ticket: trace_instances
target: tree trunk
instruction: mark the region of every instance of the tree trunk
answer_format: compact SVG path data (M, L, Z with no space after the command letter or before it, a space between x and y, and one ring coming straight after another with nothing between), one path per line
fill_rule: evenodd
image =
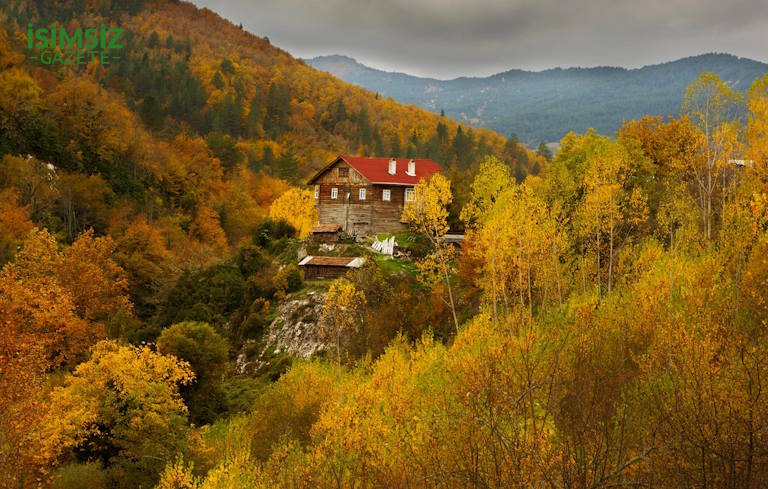
M558 295L559 305L562 306L562 296L561 281L560 279L558 258L555 252L555 242L553 239L552 246L552 255L554 263L554 269L556 280Z
M497 300L497 292L496 277L495 256L491 255L491 261L494 273L492 275L493 279L492 283L493 291L493 308L494 318L495 324L498 324Z
M706 228L707 244L709 248L711 241L711 223L712 201L712 169L710 165L707 177L708 177L706 197Z
M597 273L598 298L601 299L601 275L600 246L600 233L598 228L596 235L596 239L597 247L596 251Z
M614 231L614 226L613 215L611 215L610 226L610 236L609 241L610 239L609 250L609 267L608 290L608 294L610 294L612 289L612 269L613 253Z
M457 318L450 280L448 273L448 266L442 252L442 246L438 240L439 239L431 238L437 252L446 285L454 324L457 335L459 331L459 326Z
M450 280L445 265L443 265L444 271L444 277L445 279L449 297L452 316L457 335L459 331L459 327L456 312L452 291L452 288L450 284Z

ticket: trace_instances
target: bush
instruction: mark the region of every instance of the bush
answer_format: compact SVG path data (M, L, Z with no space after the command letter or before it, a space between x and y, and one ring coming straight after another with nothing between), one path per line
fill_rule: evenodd
M243 276L239 268L233 264L219 264L197 272L188 272L181 276L169 294L154 322L161 327L188 320L195 320L208 322L217 326L222 326L233 312L237 310L243 305L246 286Z
M271 320L268 316L270 309L269 302L263 298L257 298L249 308L246 316L237 332L238 337L254 339L260 337L263 332Z
M272 281L275 289L279 291L283 294L294 292L301 289L303 285L302 273L296 264L291 264L279 270L274 276Z
M239 252L236 261L239 268L242 274L247 277L262 271L270 265L271 261L264 253L261 247L253 245L245 245Z
M164 354L173 355L188 362L197 376L195 381L180 391L189 409L190 420L196 424L212 423L226 408L225 395L221 386L222 378L227 366L229 355L229 346L226 340L218 334L212 326L206 323L189 321L175 324L163 330L157 341L158 351Z
M50 486L51 489L78 489L82 488L99 489L108 487L107 475L99 462L92 462L88 463L74 463L60 468L55 474Z
M253 239L253 243L262 247L266 247L270 245L274 246L276 241L278 241L284 238L295 238L298 231L285 220L277 220L267 219L258 227L254 233Z

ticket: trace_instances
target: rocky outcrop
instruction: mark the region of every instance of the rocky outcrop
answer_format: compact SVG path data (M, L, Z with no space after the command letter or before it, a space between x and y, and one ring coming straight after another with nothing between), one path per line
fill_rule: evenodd
M327 349L328 345L324 342L321 327L321 321L324 304L324 291L310 290L286 298L279 304L275 317L266 329L263 336L260 340L249 340L243 347L237 359L236 370L240 373L256 373L263 368L270 359L281 354L287 354L295 358L308 358Z

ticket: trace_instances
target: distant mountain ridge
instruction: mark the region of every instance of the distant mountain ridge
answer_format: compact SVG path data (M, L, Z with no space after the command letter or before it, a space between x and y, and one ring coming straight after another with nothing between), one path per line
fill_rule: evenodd
M613 134L624 120L634 119L646 114L659 115L678 115L686 86L702 71L713 71L737 90L746 91L756 77L768 72L768 64L727 54L710 53L632 69L618 67L556 68L536 72L514 69L486 77L463 77L447 80L420 77L370 68L349 57L340 55L322 56L305 60L311 66L404 103L415 104L435 112L445 111L447 116L478 126L487 127L508 135L514 131L522 142L533 146L540 141L551 142L559 141L569 130L582 132L591 127L602 133Z

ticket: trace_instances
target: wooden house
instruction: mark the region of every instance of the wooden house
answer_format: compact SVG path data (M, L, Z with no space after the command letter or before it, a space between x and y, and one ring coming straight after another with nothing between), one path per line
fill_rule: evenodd
M306 280L319 279L334 279L342 276L351 269L361 267L365 260L363 257L346 257L324 256L306 256L299 262L299 266L304 270L304 277Z
M314 186L316 204L318 208L319 224L338 224L348 234L357 236L384 233L392 233L405 230L407 225L400 221L404 205L413 198L413 188L415 184L442 170L436 163L428 159L378 158L340 155L311 178L308 183Z

